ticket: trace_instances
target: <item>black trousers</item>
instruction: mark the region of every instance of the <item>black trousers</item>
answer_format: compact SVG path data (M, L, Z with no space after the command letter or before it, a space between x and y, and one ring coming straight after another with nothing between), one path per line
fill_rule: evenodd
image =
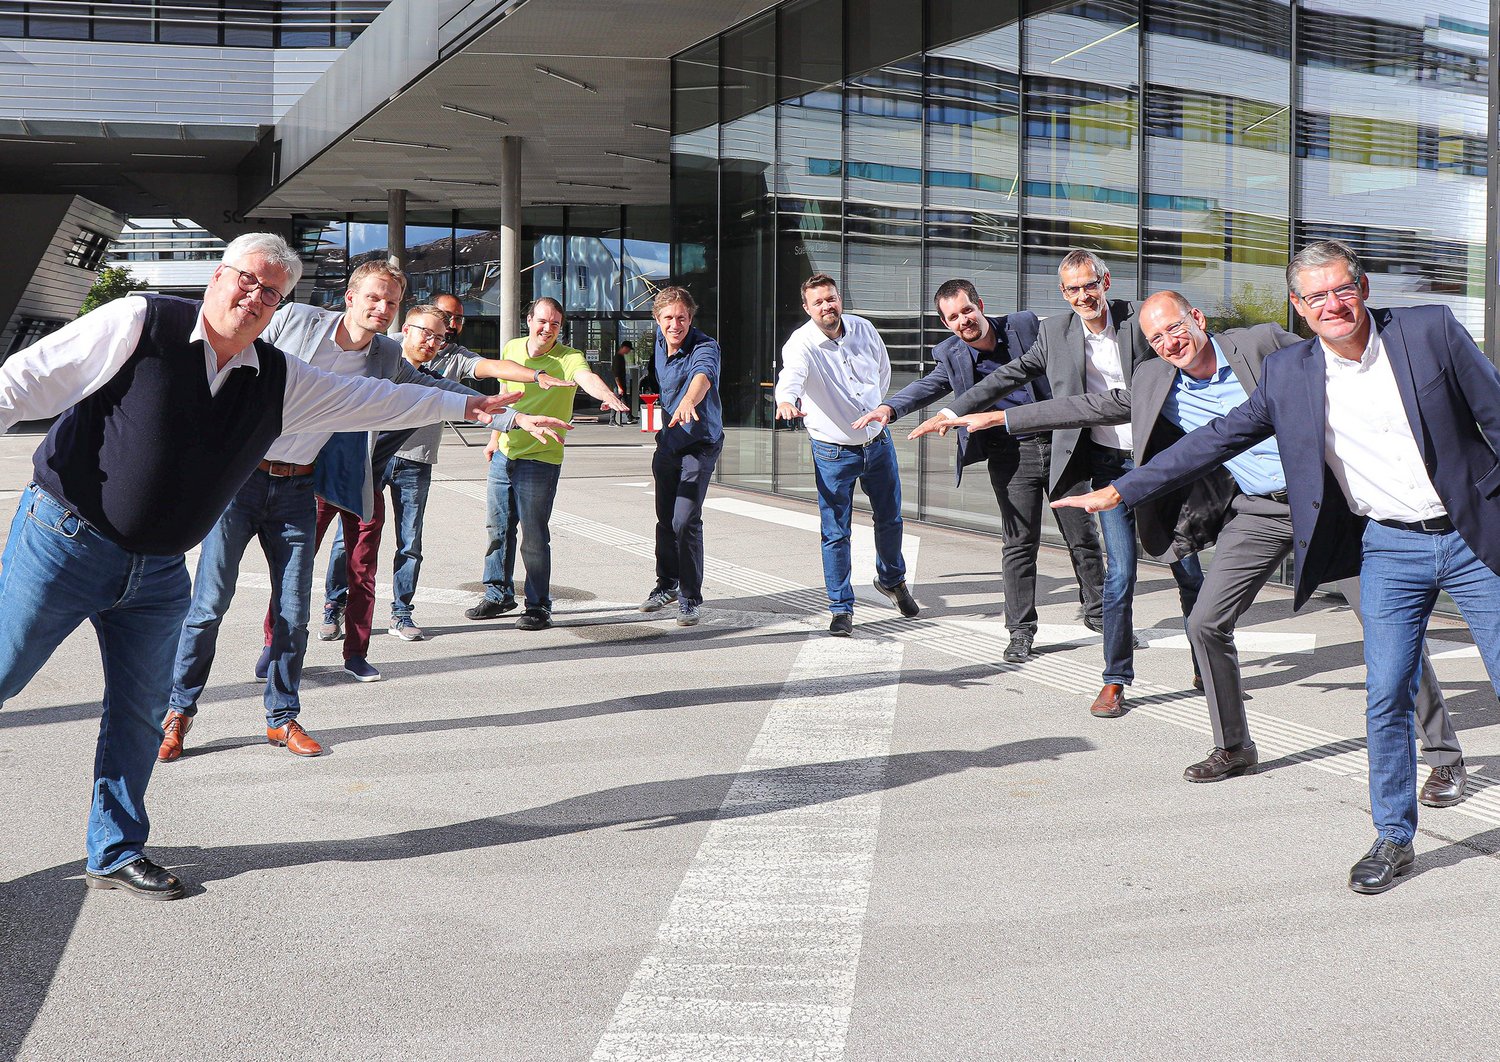
M1037 628L1036 585L1042 514L1046 499L1051 453L1050 436L1042 435L1021 438L1003 437L987 441L989 475L1002 517L1002 557L1005 621L1010 632L1027 631L1034 634ZM1102 625L1102 594L1103 564L1100 540L1092 517L1082 509L1068 508L1050 510L1067 546L1078 583L1079 600L1086 616Z
M701 513L716 463L723 446L723 438L711 443L703 443L675 452L664 446L660 432L652 464L655 492L657 589L678 589L681 604L701 605L704 561L703 533Z

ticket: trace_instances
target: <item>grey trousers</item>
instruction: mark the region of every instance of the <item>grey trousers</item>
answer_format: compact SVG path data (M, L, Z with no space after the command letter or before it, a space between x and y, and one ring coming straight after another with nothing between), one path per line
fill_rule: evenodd
M1232 750L1249 740L1238 656L1233 634L1237 622L1292 547L1292 525L1287 504L1242 494L1233 500L1230 516L1219 535L1212 564L1207 571L1199 597L1187 621L1187 633L1205 685L1216 747ZM1430 766L1453 766L1463 761L1459 743L1424 645L1420 682L1416 703L1416 717L1424 758ZM1340 581L1339 588L1359 617L1358 578Z

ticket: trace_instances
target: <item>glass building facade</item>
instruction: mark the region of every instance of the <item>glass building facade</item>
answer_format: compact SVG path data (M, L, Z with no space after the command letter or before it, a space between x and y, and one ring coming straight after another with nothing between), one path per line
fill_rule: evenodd
M1112 297L1134 299L1164 288L1180 289L1222 327L1273 320L1290 323L1282 273L1292 248L1321 237L1345 239L1365 257L1377 306L1445 302L1482 345L1494 315L1492 207L1495 134L1490 5L1479 0L1232 0L1096 0L1075 4L920 0L792 0L680 53L672 62L673 275L703 302L699 323L721 339L728 442L718 472L724 482L810 498L814 493L808 446L800 430L775 425L771 395L782 341L803 322L799 283L817 271L839 279L848 310L871 319L887 340L897 389L931 367L930 347L947 336L931 305L931 291L952 276L973 279L992 314L1028 308L1044 316L1069 312L1058 291L1055 265L1068 247L1090 247L1112 268ZM998 512L985 475L954 487L952 440L907 441L896 433L908 515L963 527L998 531Z
M565 306L566 318L563 341L585 352L591 360L609 359L619 341L633 340L637 353L648 350L652 334L650 303L669 273L669 221L666 207L576 206L531 206L523 211L521 255L524 300L550 295ZM465 304L464 344L480 355L497 356L500 332L500 218L465 211L411 212L407 215L405 260L409 283L406 302L408 308L445 292L456 294ZM389 236L385 212L345 215L335 219L297 219L298 247L306 267L299 300L329 307L342 307L348 274L367 260L388 256Z

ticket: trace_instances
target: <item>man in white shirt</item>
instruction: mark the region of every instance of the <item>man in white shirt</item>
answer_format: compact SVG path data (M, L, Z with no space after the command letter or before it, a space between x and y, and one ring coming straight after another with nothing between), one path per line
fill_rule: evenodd
M190 593L183 553L201 540L280 433L413 426L441 417L475 417L499 411L510 398L467 397L371 379L333 377L302 364L258 338L301 274L301 262L281 237L257 232L229 244L200 303L163 296L129 296L105 305L0 364L0 433L19 421L58 417L35 456L34 481L23 494L0 563L0 597L7 611L0 627L0 704L22 690L64 639L86 620L94 626L101 646L105 685L87 836L86 884L95 889L123 889L149 899L174 900L185 891L181 880L142 854L150 827L144 801L159 742L173 656Z
M1377 840L1350 871L1349 887L1363 894L1384 892L1413 865L1417 811L1414 700L1425 629L1439 592L1448 592L1468 623L1493 685L1500 689L1500 409L1500 374L1444 305L1377 310L1366 306L1370 284L1358 255L1339 241L1319 241L1295 254L1286 271L1292 305L1316 337L1277 351L1264 361L1261 384L1243 405L1198 429L1111 485L1081 497L1059 501L1096 511L1122 504L1133 506L1175 488L1274 434L1286 476L1294 542L1295 606L1300 608L1318 585L1358 573L1367 675L1367 739L1370 795Z
M880 406L891 376L888 352L874 327L863 318L843 313L841 298L834 279L818 273L802 283L803 307L810 320L791 335L782 349L783 365L775 388L778 420L802 420L811 440L820 508L823 570L832 618L829 633L846 638L852 633L851 536L854 485L858 480L871 505L877 558L875 586L907 617L917 616L920 609L907 587L901 546L903 526L899 471L893 443L884 425L876 420L857 430L850 427Z

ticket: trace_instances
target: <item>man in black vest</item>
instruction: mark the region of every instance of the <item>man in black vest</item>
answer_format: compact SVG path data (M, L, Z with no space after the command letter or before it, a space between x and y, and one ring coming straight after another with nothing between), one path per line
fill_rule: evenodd
M65 637L87 619L97 629L106 686L87 834L86 882L91 889L122 888L149 899L173 900L184 894L181 880L143 855L150 823L143 802L158 748L177 637L191 596L183 553L200 542L282 432L414 426L440 419L486 419L516 397L470 398L424 388L318 373L257 338L300 276L301 262L280 236L248 233L230 244L200 303L163 296L131 296L112 302L12 356L0 368L0 432L16 422L59 416L34 458L34 481L23 494L0 563L0 597L7 611L0 632L0 704L23 689Z
M984 460L1002 517L1002 568L1005 620L1011 638L1003 658L1017 664L1030 658L1038 623L1035 594L1043 503L1051 460L1051 432L1040 432L1018 437L998 431L958 432L955 485L960 483L965 466ZM872 422L887 423L950 394L964 394L979 381L1028 350L1038 337L1038 318L1029 311L1017 311L1003 317L988 317L974 284L966 279L952 279L942 284L935 293L935 306L944 323L954 334L933 348L934 369L853 424L857 430ZM1066 517L1056 519L1073 563L1086 622L1097 629L1102 625L1102 554L1094 522ZM1004 409L1053 397L1044 376L998 396L991 408ZM1074 510L1054 510L1055 517Z

